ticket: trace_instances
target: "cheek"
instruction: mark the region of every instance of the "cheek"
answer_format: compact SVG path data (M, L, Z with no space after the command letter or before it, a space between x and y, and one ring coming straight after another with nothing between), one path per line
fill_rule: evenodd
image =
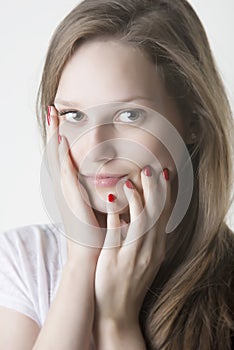
M158 138L151 136L146 137L138 137L138 142L142 144L148 151L151 155L150 159L145 158L145 162L149 161L149 165L150 165L156 170L158 170L160 166L163 170L166 166L170 171L172 181L176 176L177 172L176 167L180 168L183 162L183 153L184 155L183 149L181 145L180 146L175 144L173 148L173 153L171 153L170 148L167 143L163 144Z
M61 123L59 127L59 133L62 135L66 137L70 150L71 157L75 166L78 168L78 167L85 155L85 149L87 149L87 145L86 143L86 148L84 142L83 143L81 135L82 133L78 130L79 129L74 127L74 125L70 125L67 123Z
M86 149L85 145L84 145L80 143L78 145L78 142L74 142L70 144L69 139L68 141L70 149L70 152L71 158L77 170L81 171L81 167L82 163L85 158L86 154Z
M114 153L118 159L120 156L120 158L129 164L135 169L141 169L147 165L151 165L156 171L160 168L168 167L173 177L176 175L176 168L175 163L179 167L181 166L183 151L181 144L169 137L165 127L157 130L158 134L154 133L154 137L151 132L133 129L133 130L129 129L127 134L122 130L118 130L119 139L115 134L116 139L112 138L108 146L109 149L113 148ZM59 130L62 135L66 136L70 149L70 153L74 164L81 172L83 165L88 163L97 161L104 157L106 149L100 148L100 152L95 153L95 157L88 158L90 154L92 157L92 146L89 141L89 138L76 128L72 125L68 125L64 123L60 125ZM159 134L162 141L159 140ZM170 152L171 149L173 153Z
M142 142L142 143L154 156L161 164L167 164L172 162L172 159L170 153L167 148L165 144L164 146L163 143L159 140L155 138L153 138L146 141L147 142Z

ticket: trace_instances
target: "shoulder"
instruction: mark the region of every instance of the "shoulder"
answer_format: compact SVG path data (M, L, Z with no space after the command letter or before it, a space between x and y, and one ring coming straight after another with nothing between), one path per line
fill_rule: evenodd
M0 234L0 305L16 310L29 316L35 320L40 325L42 325L46 317L49 308L58 287L61 274L63 267L63 252L64 246L61 233L53 224L44 224L42 225L30 225L13 228Z
M58 229L52 224L34 224L36 225L31 225L16 227L8 230L0 234L0 246L1 254L6 254L11 252L15 257L20 255L20 253L27 253L27 258L34 259L38 255L42 256L45 258L52 258L54 254L58 256L58 253L61 249L62 242L62 238L60 233Z
M38 224L13 228L0 234L0 274L2 279L6 280L11 278L14 282L19 281L24 279L28 285L34 285L43 281L44 284L47 283L51 286L56 284L59 275L63 269L66 250L65 239L57 228L52 224Z
M58 229L57 231L55 225L51 224L34 224L32 225L28 225L11 228L5 231L3 231L0 235L0 239L3 240L9 240L9 241L13 239L25 241L30 237L33 241L31 242L35 242L35 240L41 239L45 239L49 237L52 239L56 239L58 235Z

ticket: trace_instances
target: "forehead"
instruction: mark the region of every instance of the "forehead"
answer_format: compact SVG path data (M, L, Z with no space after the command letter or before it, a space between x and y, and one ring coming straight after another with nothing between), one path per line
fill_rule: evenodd
M130 46L119 41L103 40L93 40L82 44L76 51L70 60L66 64L61 76L57 92L56 97L63 100L68 100L76 102L79 108L84 109L96 105L113 102L121 102L131 100L136 97L154 102L159 106L166 102L167 95L164 84L156 67L149 59L144 52L137 48Z

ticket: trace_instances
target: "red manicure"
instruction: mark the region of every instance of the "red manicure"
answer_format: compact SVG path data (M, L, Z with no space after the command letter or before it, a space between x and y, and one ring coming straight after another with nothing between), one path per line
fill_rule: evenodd
M169 181L169 171L166 167L163 171L163 174L166 181Z
M129 180L128 179L125 183L128 188L130 189L134 189L134 187L133 183Z
M51 119L50 116L51 110L51 106L48 106L47 109L47 122L50 127L50 123Z
M148 166L144 168L144 174L149 177L152 175L151 170Z
M58 135L58 139L59 145L61 143L62 137L59 133Z
M108 194L108 201L110 202L114 202L116 199L116 197L112 194Z

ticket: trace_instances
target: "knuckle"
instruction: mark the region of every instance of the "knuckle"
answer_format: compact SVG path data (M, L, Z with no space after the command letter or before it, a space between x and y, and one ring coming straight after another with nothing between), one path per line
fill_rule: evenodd
M145 269L151 264L152 260L152 255L150 254L145 254L139 259L138 266L139 268L144 270Z

